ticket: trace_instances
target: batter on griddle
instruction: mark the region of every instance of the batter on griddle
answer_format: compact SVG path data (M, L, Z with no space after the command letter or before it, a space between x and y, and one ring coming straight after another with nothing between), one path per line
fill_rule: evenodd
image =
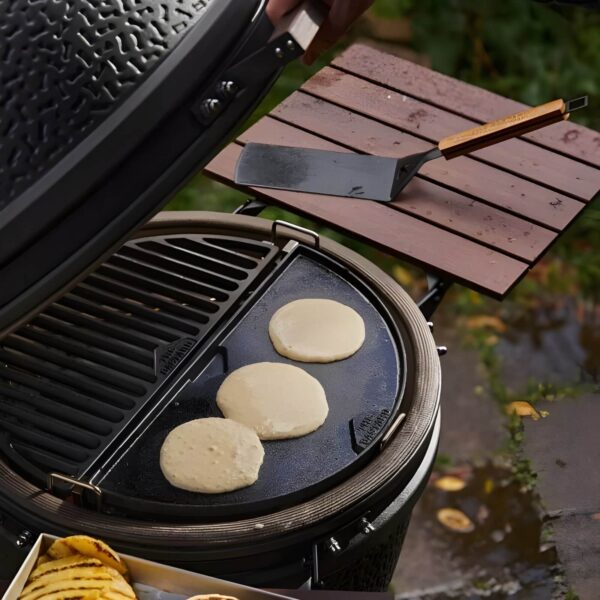
M327 299L302 299L288 303L275 312L269 324L269 336L277 352L284 357L294 360L304 362L328 363L348 358L359 350L365 339L365 326L362 317L353 309L336 301Z
M219 389L217 395L217 403L224 416L244 424L255 430L261 440L270 440L300 437L316 430L324 423L329 411L325 392L319 381L302 369L294 366L281 363L262 362L248 365L236 370L227 377Z
M160 467L166 479L175 487L189 491L210 494L223 493L246 487L256 482L264 456L264 450L258 437L254 430L238 422L220 418L205 418L187 422L175 428L169 433L162 446L160 453Z

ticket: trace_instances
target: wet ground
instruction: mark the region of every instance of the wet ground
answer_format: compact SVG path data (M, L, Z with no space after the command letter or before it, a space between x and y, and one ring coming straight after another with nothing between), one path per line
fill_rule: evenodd
M600 310L578 300L567 298L533 306L495 305L492 311L502 327L488 333L502 394L511 400L532 398L531 389L548 389L537 408L550 412L548 418L535 421L528 419L517 445L496 389L491 389L489 368L484 368L482 351L464 347L471 333L458 325L452 302L447 303L436 319L444 325L435 332L437 342L450 346L450 353L443 359L442 436L438 466L415 512L392 586L398 600L441 600L449 598L508 598L536 600L594 598L600 578L600 475L600 437L595 433L600 418L598 386L600 375ZM440 522L439 509L457 508L472 522L472 532L455 531ZM437 489L435 480L451 473L466 482L464 488L456 492ZM515 463L514 449L526 463Z
M502 357L502 374L507 386L515 391L523 387L530 381L539 381L556 385L563 385L587 383L600 383L600 306L595 306L573 298L563 298L547 304L542 303L535 310L515 309L509 317L507 331L499 342L498 352Z
M554 578L557 573L554 547L543 542L543 527L536 505L535 496L530 492L522 492L512 476L512 470L489 463L481 467L452 470L468 483L463 490L455 492L439 490L431 483L419 504L412 526L418 525L421 530L417 535L411 532L406 543L404 559L415 551L414 543L423 546L422 535L427 536L429 549L435 548L433 559L427 563L417 556L398 567L395 589L398 598L435 600L449 598L520 598L548 600L558 591ZM472 532L455 531L440 523L437 517L438 511L447 507L458 509L470 519L473 525ZM410 581L413 589L402 592Z

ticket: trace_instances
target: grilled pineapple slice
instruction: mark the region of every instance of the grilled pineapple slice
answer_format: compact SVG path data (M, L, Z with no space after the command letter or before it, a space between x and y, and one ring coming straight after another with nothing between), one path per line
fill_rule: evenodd
M18 600L136 600L135 592L127 581L128 573L126 565L114 551L105 543L87 536L79 535L55 541L48 550L47 554L39 558Z
M103 567L102 563L97 559L91 558L81 555L75 555L60 559L48 561L36 567L30 575L28 583L34 581L40 577L50 572L62 572L75 567Z
M59 539L52 543L50 547L47 552L47 554L51 559L55 560L65 558L77 554L77 553L68 546L63 539Z
M105 565L115 569L122 575L128 577L128 571L126 565L120 558L108 545L101 541L84 535L75 535L54 542L48 550L48 554L53 558L60 558L77 554L100 560Z

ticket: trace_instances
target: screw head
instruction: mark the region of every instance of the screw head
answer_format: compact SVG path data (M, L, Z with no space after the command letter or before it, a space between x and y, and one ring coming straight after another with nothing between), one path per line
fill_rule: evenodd
M284 51L279 47L276 47L274 53L275 51L275 56L279 59L283 59L285 55Z
M448 348L445 346L438 346L437 348L437 352L439 356L443 356L448 353Z
M218 89L219 93L226 98L235 96L234 95L238 92L239 88L237 84L233 81L223 81L219 83Z
M286 44L288 50L292 52L296 50L296 45L293 40L288 40Z
M201 110L204 116L208 118L212 117L219 113L222 108L222 105L221 101L215 98L209 98L204 100L201 107Z
M340 551L341 551L341 547L338 541L333 537L331 537L328 541L326 545L327 549L332 553L336 553Z

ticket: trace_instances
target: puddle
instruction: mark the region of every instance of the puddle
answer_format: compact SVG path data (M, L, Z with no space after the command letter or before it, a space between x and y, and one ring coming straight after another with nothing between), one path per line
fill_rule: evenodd
M449 492L438 489L433 483L438 475L434 474L416 510L400 561L394 584L397 599L428 600L482 598L503 599L508 597L517 599L548 600L561 591L554 579L556 572L556 555L552 545L543 541L543 529L532 492L522 492L518 484L512 480L510 469L489 464L480 468L465 467L451 472L467 482L461 491ZM462 511L475 525L470 533L455 532L442 525L436 517L441 508L453 508ZM431 577L413 579L411 573L417 565L426 570L431 570ZM416 547L423 553L433 548L433 556L414 556ZM438 567L447 571L441 581L435 572Z
M575 299L569 298L556 301L551 305L540 307L534 310L519 310L505 319L508 327L497 347L498 352L502 359L503 379L511 389L517 390L525 386L528 380L534 380L555 384L600 383L600 306L587 305Z

